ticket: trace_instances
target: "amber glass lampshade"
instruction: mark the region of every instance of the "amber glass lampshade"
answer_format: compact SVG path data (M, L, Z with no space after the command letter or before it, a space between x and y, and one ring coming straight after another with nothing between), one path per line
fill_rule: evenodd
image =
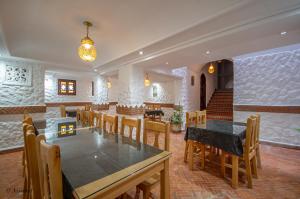
M85 25L87 26L87 36L85 37L81 40L81 44L79 48L78 49L78 53L80 58L85 61L90 62L94 61L96 58L97 54L96 49L94 45L94 41L88 36L88 28L93 25L89 22L85 21L84 24Z
M211 63L208 69L208 71L210 74L214 73L215 70L213 65L211 64L213 63Z
M151 82L149 79L148 75L147 73L144 81L144 85L147 87L150 86Z

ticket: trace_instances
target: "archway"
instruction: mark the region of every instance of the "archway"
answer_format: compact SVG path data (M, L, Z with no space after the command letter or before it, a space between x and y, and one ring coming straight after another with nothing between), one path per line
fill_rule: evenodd
M202 74L200 78L200 110L205 110L206 108L206 78L204 74Z

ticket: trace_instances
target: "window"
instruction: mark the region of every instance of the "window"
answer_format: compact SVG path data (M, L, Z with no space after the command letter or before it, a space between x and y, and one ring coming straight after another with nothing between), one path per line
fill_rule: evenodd
M70 80L62 79L58 79L58 95L76 95L76 80Z

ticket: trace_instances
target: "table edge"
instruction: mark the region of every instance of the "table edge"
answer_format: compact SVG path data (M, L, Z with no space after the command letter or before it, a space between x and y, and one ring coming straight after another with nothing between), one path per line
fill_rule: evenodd
M76 198L84 198L92 196L92 195L107 189L108 187L113 186L118 182L125 179L133 176L137 174L141 171L147 169L156 165L167 159L171 157L171 152L165 151L164 151L159 154L145 160L137 163L110 175L82 186L77 188L73 191L73 196Z

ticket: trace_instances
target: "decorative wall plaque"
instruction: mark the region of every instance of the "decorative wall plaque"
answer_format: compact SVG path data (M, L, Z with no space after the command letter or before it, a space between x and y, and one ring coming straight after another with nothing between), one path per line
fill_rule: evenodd
M32 84L32 68L29 66L20 66L6 65L5 72L5 78L3 83L7 85L14 85L31 86Z
M62 79L58 79L58 95L76 95L76 80L70 80Z

